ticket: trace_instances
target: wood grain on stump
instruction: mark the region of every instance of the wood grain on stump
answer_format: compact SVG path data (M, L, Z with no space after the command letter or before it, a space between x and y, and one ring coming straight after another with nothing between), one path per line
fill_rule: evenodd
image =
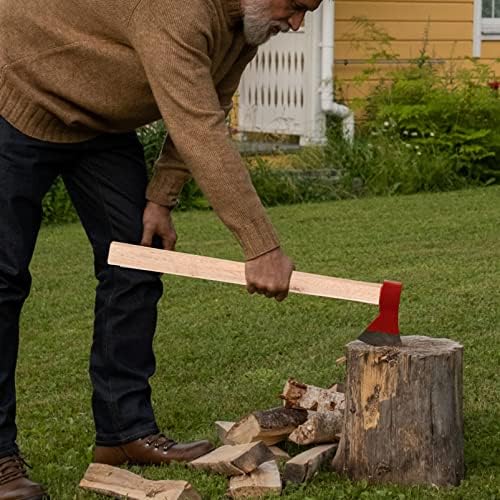
M338 451L333 461L333 469L356 480L365 479L373 483L458 485L464 476L462 395L463 391L463 347L454 341L417 336L403 337L403 345L399 347L373 347L357 340L347 345L347 372L345 418L343 434Z

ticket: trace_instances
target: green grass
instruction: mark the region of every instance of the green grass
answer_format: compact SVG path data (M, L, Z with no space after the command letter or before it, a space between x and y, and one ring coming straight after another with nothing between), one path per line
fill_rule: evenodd
M269 212L282 237L283 246L294 259L298 270L369 281L400 280L405 284L400 317L403 333L452 338L465 345L464 384L466 481L455 489L389 487L352 483L324 470L307 487L288 487L284 494L289 499L406 498L500 499L500 225L500 187L443 193L271 208ZM296 295L279 304L259 296L248 296L243 288L182 278L164 277L165 294L161 302L159 324L155 344L158 367L153 383L155 408L160 426L178 440L215 439L214 420L234 420L250 411L279 405L277 395L290 375L311 384L328 385L343 378L345 369L334 362L343 354L345 344L356 337L377 312L373 306ZM32 293L24 309L18 379L18 404L19 444L33 467L32 477L47 484L54 500L102 498L78 490L77 485L91 458L94 434L90 408L91 391L87 370L92 327L94 282L90 247L79 225L43 228L32 267L34 278ZM176 213L179 237L178 250L232 259L242 258L237 244L212 212ZM176 467L132 469L150 478L190 480L204 498L223 499L227 483L224 478Z

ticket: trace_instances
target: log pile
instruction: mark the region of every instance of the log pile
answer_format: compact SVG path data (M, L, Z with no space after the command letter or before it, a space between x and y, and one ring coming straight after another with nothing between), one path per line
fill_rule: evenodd
M299 483L310 481L325 464L330 464L336 452L342 427L345 403L343 387L338 384L326 389L304 384L290 378L285 385L282 394L278 397L284 402L281 406L262 411L256 411L244 416L238 422L216 421L215 427L222 446L190 463L189 467L223 475L228 478L228 497L235 498L261 497L268 495L279 495L287 482ZM155 498L159 500L193 500L201 498L188 482L182 481L151 481L119 468L91 463L79 487L115 497L140 500ZM288 441L307 447L292 457L284 450L276 445Z
M283 402L283 406L263 411L256 411L244 416L238 422L222 421L215 422L216 430L222 446L209 454L192 462L191 466L223 474L229 478L228 496L233 498L256 497L271 494L280 494L283 484L288 482L299 483L310 481L323 466L330 463L337 449L344 420L345 399L342 385L336 384L327 389L305 384L290 378L286 383L280 398ZM292 457L276 445L288 441L308 448ZM247 454L251 453L252 459L247 457L243 462L247 465L244 471L240 463L242 450Z
M308 419L300 425L288 436L289 440L297 444L302 445L331 443L339 440L343 425L345 405L345 398L343 386L336 384L327 389L320 388L310 385L303 384L291 378L286 384L283 392L280 397L284 402L285 408L301 409L308 410Z

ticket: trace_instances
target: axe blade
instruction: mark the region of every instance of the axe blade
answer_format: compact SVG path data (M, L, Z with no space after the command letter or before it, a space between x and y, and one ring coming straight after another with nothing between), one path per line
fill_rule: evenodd
M379 308L379 314L376 319L372 322L358 338L360 340L370 345L377 346L402 346L399 328L399 312L400 298L402 290L402 283L391 281L384 281L380 291Z

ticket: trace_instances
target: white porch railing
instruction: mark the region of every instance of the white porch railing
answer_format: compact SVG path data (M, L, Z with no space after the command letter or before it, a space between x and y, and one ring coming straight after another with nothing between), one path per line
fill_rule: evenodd
M314 142L321 142L324 128L324 117L321 112L321 105L319 96L320 78L320 46L321 16L319 12L307 16L304 28L296 32L280 33L260 48L257 55L244 72L239 90L238 127L241 132L256 132L295 135L300 136L301 143Z

